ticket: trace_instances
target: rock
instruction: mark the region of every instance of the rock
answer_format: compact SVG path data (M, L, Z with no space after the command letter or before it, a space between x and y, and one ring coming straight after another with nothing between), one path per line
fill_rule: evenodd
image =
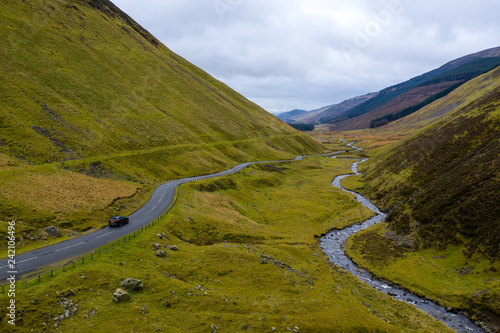
M115 303L126 302L130 300L130 296L127 292L120 288L117 288L115 292L112 297L112 298Z
M123 281L122 280L121 287L122 287L128 290L136 291L140 291L143 290L144 286L142 281L133 278L129 278Z
M166 257L167 255L165 251L161 250L157 250L155 254L158 257Z
M393 292L389 292L387 293L389 296L396 297L399 295L397 293Z
M475 266L470 266L472 267L467 267L460 269L455 269L460 276L463 276L468 274L475 269Z
M153 242L152 245L153 250L156 251L160 249L160 244Z
M416 240L413 236L409 235L399 235L395 232L393 231L389 231L384 234L385 237L390 239L394 241L397 246L403 247L407 249L408 250L413 250L415 246Z
M49 236L58 238L62 236L61 235L60 232L58 228L54 226L51 226L44 228L44 230Z
M142 314L147 314L147 306L143 305L140 312Z
M166 250L176 251L180 250L179 249L177 245L169 245L163 244L163 245Z

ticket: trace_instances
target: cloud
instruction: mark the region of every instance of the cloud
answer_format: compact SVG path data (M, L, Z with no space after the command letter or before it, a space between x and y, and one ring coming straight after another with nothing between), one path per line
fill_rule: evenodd
M456 58L488 48L498 46L500 31L496 15L500 10L500 4L488 1L442 0L428 2L404 0L352 0L348 2L325 0L206 0L145 0L138 2L134 0L113 0L116 4L152 33L168 47L269 111L283 111L296 108L312 109L339 102L348 98L379 90L440 66Z

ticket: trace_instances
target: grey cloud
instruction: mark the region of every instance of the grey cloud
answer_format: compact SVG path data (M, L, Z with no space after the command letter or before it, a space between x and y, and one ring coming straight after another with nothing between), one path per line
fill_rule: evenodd
M430 70L458 57L499 45L500 27L496 16L500 9L500 4L484 0L471 1L461 0L412 1L408 0L353 0L348 2L327 0L204 0L142 0L113 0L116 4L157 37L168 47L268 110L272 111L299 108L311 109L338 102L351 97L379 90Z

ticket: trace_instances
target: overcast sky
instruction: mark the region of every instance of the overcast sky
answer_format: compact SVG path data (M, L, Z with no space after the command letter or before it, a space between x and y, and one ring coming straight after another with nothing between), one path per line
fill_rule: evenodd
M377 91L433 69L462 56L500 45L500 1L478 0L292 0L111 0L172 50L231 87L270 112L287 111L298 108L309 110L341 102L346 99Z

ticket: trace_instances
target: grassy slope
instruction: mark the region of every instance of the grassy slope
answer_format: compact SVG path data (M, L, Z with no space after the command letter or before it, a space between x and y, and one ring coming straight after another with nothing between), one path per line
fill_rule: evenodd
M269 332L274 327L279 333L295 329L303 332L449 332L445 326L404 302L399 302L366 286L362 282L330 264L314 238L329 229L357 222L369 216L370 212L358 204L351 195L332 187L330 182L336 175L348 172L352 161L327 158L311 158L299 162L252 167L232 176L202 181L181 187L177 204L159 225L93 261L64 273L58 271L55 278L44 277L41 283L31 281L28 289L20 288L17 295L19 309L24 309L23 323L12 332L54 327L54 318L63 312L60 301L65 293L79 307L76 315L60 322L61 332L76 331L97 332L123 330L141 332L160 329L164 332L238 332ZM145 284L145 291L131 292L132 301L121 304L114 304L110 296L124 278L139 277ZM169 251L167 259L155 257L151 242L179 245L179 251ZM156 233L164 233L169 239L156 237ZM148 314L140 314L144 306ZM7 300L0 297L0 305ZM76 295L69 294L72 287Z
M152 188L160 182L169 179L223 170L243 161L267 159L283 159L306 153L322 152L322 148L317 142L287 126L270 114L172 52L106 0L79 0L17 1L9 0L0 2L0 58L2 63L0 74L0 219L12 218L18 220L20 232L26 231L27 241L38 232L31 227L41 228L52 224L79 231L100 226L109 214L130 213L146 200ZM80 187L82 191L61 207L40 204L38 198L22 195L26 191L20 184L29 184L30 191L55 201L71 188ZM109 180L115 182L105 199L100 188L109 187ZM139 189L130 199L110 203L119 198L130 196L132 189ZM87 178L73 173L85 174Z
M395 122L376 131L365 132L365 136L395 136L416 124L414 131L421 127L425 127L416 134L398 142L371 152L372 159L361 166L367 177L346 178L345 186L371 197L379 206L390 210L387 229L382 226L377 226L354 237L350 241L348 252L358 263L376 274L436 300L445 305L467 310L475 319L487 321L493 331L500 327L499 284L498 243L499 227L498 194L499 100L500 70L497 69L464 85L451 94L409 117ZM403 240L414 244L416 252L398 246L393 234L385 234L389 230L394 230L401 235L406 235ZM444 110L450 114L442 116ZM388 256L377 256L382 252Z
M498 226L498 219L495 190L498 179L497 163L498 159L499 123L499 102L498 88L482 94L477 94L445 117L416 134L396 144L363 167L368 169L366 177L369 183L366 191L374 193L379 203L386 208L398 208L388 217L389 221L400 220L398 231L408 233L417 229L421 239L422 246L435 245L440 241L447 243L451 241L468 244L473 252L478 251L487 253L493 257L499 256L495 231ZM491 80L490 84L497 86L500 80L500 69L487 76ZM432 230L442 224L447 226L443 231ZM478 79L469 86L480 83Z

